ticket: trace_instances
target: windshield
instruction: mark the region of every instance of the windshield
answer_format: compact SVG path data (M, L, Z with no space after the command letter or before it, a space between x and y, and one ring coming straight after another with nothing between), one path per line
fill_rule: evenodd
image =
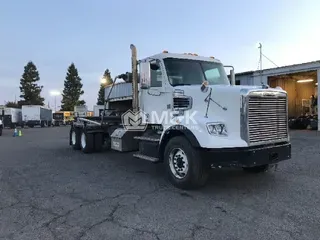
M208 81L210 85L230 85L228 78L226 74L223 66L221 63L209 62L193 60L167 58L164 61L165 66L170 84L174 86L181 85L201 85L203 81Z
M63 117L63 113L53 113L53 119L62 120L64 116Z

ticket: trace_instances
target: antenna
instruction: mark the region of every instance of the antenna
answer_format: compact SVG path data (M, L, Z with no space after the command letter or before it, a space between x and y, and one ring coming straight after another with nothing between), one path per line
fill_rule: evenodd
M262 51L262 45L263 44L259 43L259 47L258 47L260 50L259 64L260 68L260 80L262 85L263 85L262 76L262 54L263 56Z

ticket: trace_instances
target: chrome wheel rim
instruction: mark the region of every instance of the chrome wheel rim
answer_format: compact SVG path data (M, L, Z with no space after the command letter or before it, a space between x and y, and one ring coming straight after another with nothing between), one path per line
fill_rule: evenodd
M81 147L84 148L86 147L86 137L84 133L82 133L81 136Z
M184 151L180 148L175 148L173 149L172 149L169 155L169 163L170 169L172 173L175 177L179 179L183 179L187 174L189 169L189 165L187 156Z

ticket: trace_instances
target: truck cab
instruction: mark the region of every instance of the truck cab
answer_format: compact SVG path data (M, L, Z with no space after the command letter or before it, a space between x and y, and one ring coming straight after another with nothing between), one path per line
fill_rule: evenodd
M287 92L279 88L271 88L265 85L257 86L234 86L234 70L230 70L230 80L226 74L225 67L219 60L212 57L202 57L195 54L179 54L164 52L136 61L135 54L136 48L132 45L132 82L127 82L106 87L105 92L107 108L122 111L120 127L108 131L108 140L111 144L110 148L117 151L134 151L133 156L156 163L161 162L165 163L169 179L174 186L185 189L203 186L209 175L209 168L238 167L249 172L264 172L280 162L291 158L291 147L288 128ZM103 118L98 125L103 123Z

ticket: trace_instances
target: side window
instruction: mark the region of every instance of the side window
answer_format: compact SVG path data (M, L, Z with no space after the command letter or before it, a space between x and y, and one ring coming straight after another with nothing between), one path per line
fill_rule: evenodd
M156 65L157 65L157 70L153 70L151 67L151 87L161 87L162 85L162 74L160 65L157 61L157 63L152 63Z

